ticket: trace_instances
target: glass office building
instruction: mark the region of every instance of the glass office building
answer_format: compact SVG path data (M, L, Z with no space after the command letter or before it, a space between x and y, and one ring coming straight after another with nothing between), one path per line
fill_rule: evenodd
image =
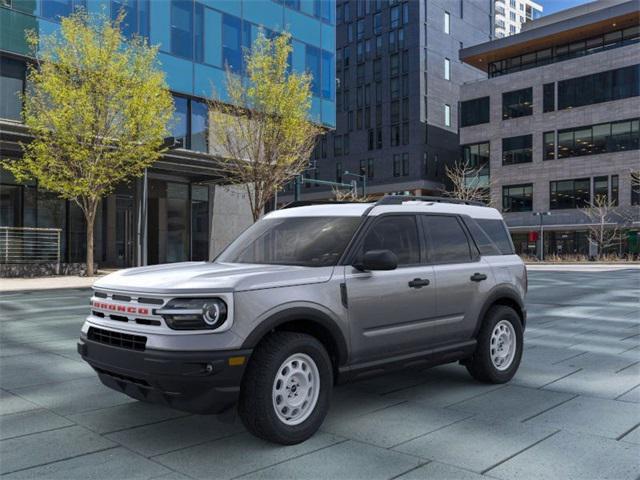
M32 30L44 35L55 32L59 27L60 18L81 7L91 13L103 13L113 18L123 9L126 15L122 29L126 35L143 34L151 44L160 46L159 60L175 102L175 117L172 123L172 133L179 148L169 151L144 177L121 187L104 201L96 225L96 260L103 265L118 266L204 259L209 257L212 207L213 182L222 180L208 144L206 99L214 92L224 98L225 67L243 73L243 49L251 44L261 29L268 35L287 30L292 34L293 50L290 61L293 71L308 71L313 75L311 118L329 129L335 126L335 0L3 0L0 5L0 154L4 159L19 158L21 151L19 142L28 140L28 133L21 123L21 102L19 94L24 92L26 66L30 59L24 32ZM60 200L33 184L18 184L7 171L2 171L0 179L0 226L63 228L62 251L65 262L83 261L85 252L84 222L80 211L73 203Z

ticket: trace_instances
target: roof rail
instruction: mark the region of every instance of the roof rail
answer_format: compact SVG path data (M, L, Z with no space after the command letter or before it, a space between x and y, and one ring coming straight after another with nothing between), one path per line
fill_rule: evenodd
M284 209L300 207L307 206L319 205L334 204L350 204L358 202L348 201L326 200L301 200L297 201L293 201L287 204L279 209Z
M375 206L384 205L399 205L407 201L419 201L443 203L461 204L475 206L487 206L481 202L477 201L456 199L456 198L432 196L422 196L400 195L387 195L375 203Z

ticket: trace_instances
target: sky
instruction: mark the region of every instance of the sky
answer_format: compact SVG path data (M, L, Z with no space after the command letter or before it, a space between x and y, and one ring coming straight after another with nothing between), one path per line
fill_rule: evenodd
M562 10L590 2L592 0L538 0L538 4L539 3L543 5L543 14L545 15L554 13L558 11Z

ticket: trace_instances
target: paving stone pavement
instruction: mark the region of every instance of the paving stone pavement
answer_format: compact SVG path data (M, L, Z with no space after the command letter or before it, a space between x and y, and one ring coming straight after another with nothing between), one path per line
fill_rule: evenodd
M471 379L462 366L451 364L424 371L407 371L335 388L331 410L319 433L303 444L287 447L265 443L249 435L237 420L192 415L138 402L104 387L75 353L76 338L86 310L88 289L74 289L0 293L0 472L8 478L85 479L89 478L146 479L304 478L313 479L454 479L458 480L501 479L637 479L640 472L640 269L568 269L549 267L532 269L529 274L528 317L523 361L517 376L507 385L483 385Z

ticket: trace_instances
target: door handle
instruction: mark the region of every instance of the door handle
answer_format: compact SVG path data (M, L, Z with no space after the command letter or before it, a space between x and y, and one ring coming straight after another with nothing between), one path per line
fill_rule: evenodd
M475 282L479 282L487 279L487 275L476 272L470 278L471 280Z
M420 288L424 286L428 286L431 282L427 279L423 279L417 278L413 280L408 282L409 287L414 288Z

